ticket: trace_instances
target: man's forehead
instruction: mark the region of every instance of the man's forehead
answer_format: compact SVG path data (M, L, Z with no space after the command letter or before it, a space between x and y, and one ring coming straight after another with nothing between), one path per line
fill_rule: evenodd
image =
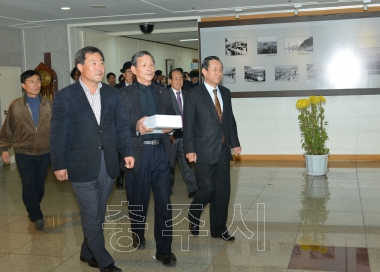
M153 59L148 55L144 55L142 56L137 58L137 64L139 61L144 62L153 62Z
M103 61L103 59L99 53L95 52L93 53L86 53L85 55L85 59L88 60L97 60L101 59L99 60Z
M173 71L172 74L173 77L182 77L182 73L178 71Z

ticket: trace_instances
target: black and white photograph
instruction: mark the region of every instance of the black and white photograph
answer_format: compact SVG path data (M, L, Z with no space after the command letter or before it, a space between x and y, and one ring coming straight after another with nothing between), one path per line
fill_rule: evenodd
M275 81L286 81L291 82L298 81L299 76L298 65L279 65L275 66Z
M266 75L265 66L244 66L244 82L251 82L256 83L265 82L266 80Z
M232 56L247 55L247 38L245 37L232 37L228 38L225 38L225 52L226 56Z
M371 48L359 48L355 50L355 54L357 57L363 71L365 73L369 75L379 75L380 73L380 47L373 47Z
M227 84L235 84L236 82L236 73L235 75L236 68L234 67L223 67L223 78L221 83L222 85Z
M273 54L277 54L277 36L267 36L263 37L257 37L257 54L265 54L269 55Z
M313 53L313 36L309 37L295 37L285 38L284 45L284 46L285 53Z
M306 65L307 71L307 80L327 80L328 78L328 65L326 64L308 64Z

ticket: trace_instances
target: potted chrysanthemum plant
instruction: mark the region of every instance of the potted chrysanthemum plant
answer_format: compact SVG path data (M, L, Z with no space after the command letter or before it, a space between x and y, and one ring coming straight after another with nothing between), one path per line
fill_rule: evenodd
M326 100L324 96L311 96L307 99L299 99L296 104L296 108L298 109L299 113L298 117L301 134L301 141L302 147L305 151L305 158L307 174L316 176L321 175L325 175L327 172L327 163L329 152L329 150L326 146L326 141L329 139L325 128L327 124L325 120L324 107Z

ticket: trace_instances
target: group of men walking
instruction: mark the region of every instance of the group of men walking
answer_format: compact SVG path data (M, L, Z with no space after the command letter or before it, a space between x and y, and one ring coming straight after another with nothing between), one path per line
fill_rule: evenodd
M199 221L203 208L210 202L211 236L229 241L236 239L228 234L226 226L230 189L230 171L231 147L239 155L241 151L234 115L232 111L230 90L219 85L223 75L223 68L220 59L213 56L205 58L201 67L204 83L183 93L183 74L177 68L170 73L171 90L152 83L155 70L154 57L147 51L138 51L124 68L126 80L129 69L136 81L118 90L101 82L104 75L104 54L96 47L84 47L75 54L75 64L81 73L80 80L55 93L54 103L40 95L41 77L37 72L29 71L23 73L21 80L25 93L23 97L12 102L4 124L0 132L0 145L3 161L9 162L8 148L15 147L16 161L23 184L23 198L29 217L37 229L43 228L44 222L39 205L43 195L43 185L51 158L52 168L59 181L69 180L76 195L79 206L84 237L80 253L80 260L105 272L121 271L106 248L102 225L104 221L107 203L113 184L113 179L120 176L120 167L125 173L127 199L133 237L133 247L143 250L146 246L145 223L151 189L154 195L154 235L156 243L156 259L169 267L177 262L172 249L172 227L166 223L173 219L170 207L171 171L177 157L184 177L190 181L187 185L189 194L195 191L189 211L189 229L195 237L199 234ZM174 132L170 129L164 129L159 133L152 133L154 129L144 126L144 119L157 114L166 115L181 115L184 127ZM195 162L196 177L189 166L189 162Z

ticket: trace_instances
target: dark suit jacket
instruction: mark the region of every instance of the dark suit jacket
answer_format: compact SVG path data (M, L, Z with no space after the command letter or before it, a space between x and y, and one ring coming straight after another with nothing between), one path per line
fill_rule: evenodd
M130 130L130 134L132 137L132 142L133 152L135 159L135 166L131 171L134 173L138 173L140 170L142 156L142 152L143 140L141 136L136 134L136 127L137 121L144 117L138 88L136 82L132 84L119 90L119 91L124 103L124 107L127 113L128 117ZM158 104L158 114L167 115L176 115L171 101L170 96L169 90L160 86L156 84L152 84L152 86L156 92L156 96ZM171 164L174 165L174 154L168 134L163 134L163 139L165 147L166 152L168 155ZM124 170L128 170L124 167L123 165Z
M173 89L171 88L170 87L169 91L172 103L173 103L173 107L176 115L181 115L181 113L178 104L176 96L173 92ZM181 129L175 129L173 135L174 139L181 138L183 134L183 130ZM183 104L184 106L185 93L182 89L182 94Z
M218 86L223 100L223 108L222 123L220 123L213 101L204 84L192 88L192 89L186 92L186 98L184 108L184 125L183 134L185 154L195 152L197 155L197 163L213 164L218 163L222 147L221 139L223 134L226 140L226 144L232 148L240 146L235 119L233 115L230 90L220 85Z
M67 169L70 182L83 182L95 180L98 176L100 168L101 158L101 151L100 147L102 144L107 172L110 177L115 179L119 174L119 166L118 151L123 157L132 156L131 137L128 129L129 125L119 92L114 88L104 83L100 89L101 103L101 116L100 125L98 125L96 118L81 85L79 81L61 90L55 94L52 110L50 141L52 167L54 171L57 170Z
M120 89L127 86L126 85L125 80L124 79L123 81L122 81L114 86L116 89Z
M182 90L185 91L185 92L193 87L193 83L192 85L191 81L185 80L183 82Z

